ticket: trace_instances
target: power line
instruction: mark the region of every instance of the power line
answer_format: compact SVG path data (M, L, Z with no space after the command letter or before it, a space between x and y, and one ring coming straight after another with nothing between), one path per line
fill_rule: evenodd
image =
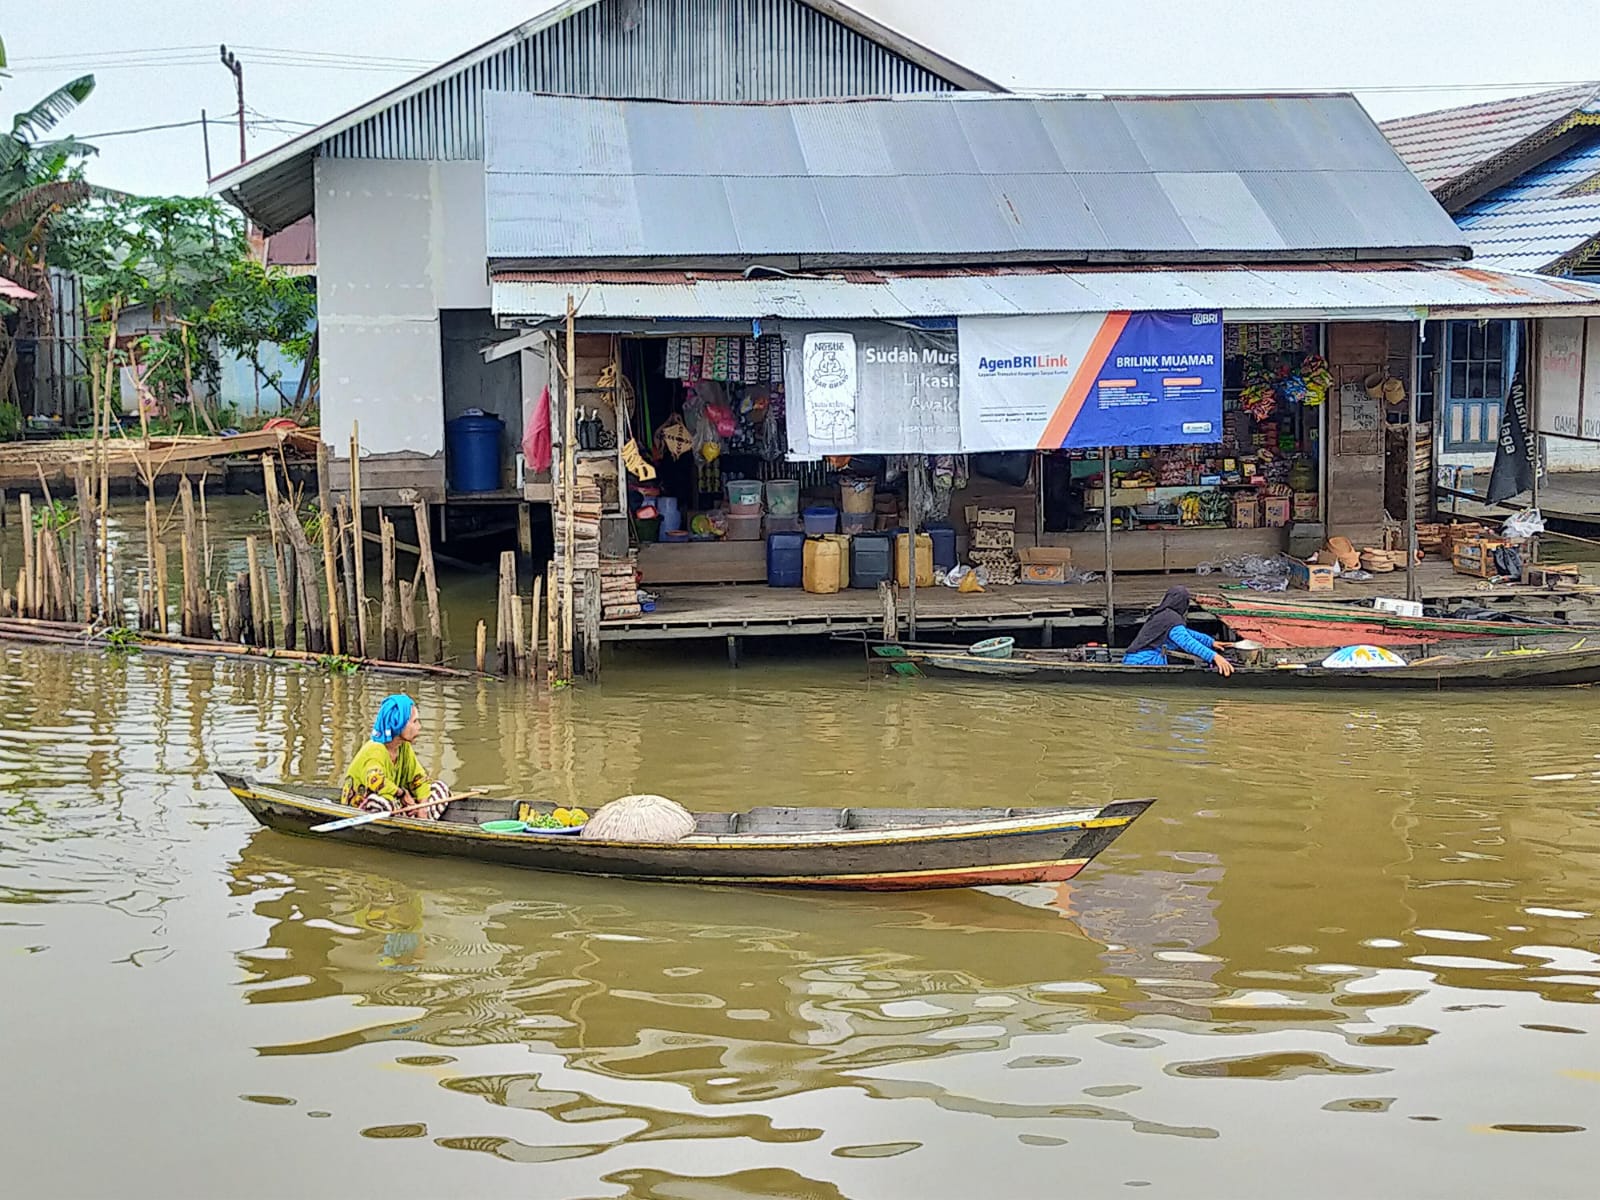
M237 122L233 119L208 118L204 121L197 119L150 125L140 127L91 133L71 136L87 141L97 141L115 137L137 135L154 132L197 127L201 125L235 127ZM311 124L264 117L256 120L246 120L248 128L265 128L277 131L279 126L297 126L303 128L312 128Z
M26 55L21 65L61 69L62 63L113 62L131 60L165 60L174 57L191 57L208 53L214 49L209 45L179 46L97 51L55 55ZM433 61L399 56L373 55L239 44L238 49L262 56L279 58L391 64L399 66L433 66ZM16 63L11 69L20 69Z

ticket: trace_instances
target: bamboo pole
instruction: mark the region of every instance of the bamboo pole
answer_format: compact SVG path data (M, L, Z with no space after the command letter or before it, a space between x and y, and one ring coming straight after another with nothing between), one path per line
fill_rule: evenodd
M95 613L98 590L97 569L98 565L97 532L91 489L85 465L78 463L75 482L85 562L85 570L83 578L83 610L85 619L91 619Z
M575 479L576 457L575 304L570 292L567 298L565 330L566 339L561 492L565 521L565 536L563 549L561 617L562 635L559 680L570 683L573 675L575 557Z
M476 628L476 648L475 657L476 669L479 674L484 674L486 667L486 623L482 620L478 620Z
M37 617L35 584L36 572L34 533L32 519L32 499L26 491L19 497L22 526L23 562L22 567L22 581L19 587L19 604L22 615L26 617Z
M368 633L364 543L362 537L364 522L361 496L359 423L353 421L350 443L350 494L352 539L355 571L356 631L358 651L363 656L369 653L370 643Z
M399 630L399 661L408 662L420 662L415 611L415 591L411 581L399 580L398 586Z
M110 620L111 595L109 549L104 522L109 509L109 469L107 461L107 446L110 435L112 386L115 368L115 344L120 306L120 301L113 303L107 338L105 371L102 389L104 422L96 422L96 460L98 467L98 503L96 507L96 521L100 523L98 531L98 580L102 619Z
M184 638L194 639L197 622L191 574L192 550L192 541L189 533L186 531L180 535L180 551L183 579L180 626Z
M327 443L319 438L317 450L318 494L323 562L327 599L327 623L330 654L339 655L343 652L343 633L339 615L338 586L335 554L333 514L329 493L329 453Z
M557 590L557 578L555 562L546 565L545 579L546 585L546 631L545 635L546 649L545 675L547 680L554 681L558 676L559 628L559 598Z
M426 590L429 620L429 633L434 645L434 662L443 662L444 648L436 569L432 547L429 505L424 501L418 500L413 503L417 532L417 543L419 555L419 564Z
M201 550L192 486L186 474L180 482L179 493L184 526L185 548L183 554L183 565L185 605L190 614L191 625L186 626L187 636L202 638L216 637L207 582L199 558Z
M266 578L260 562L257 537L250 535L245 538L249 579L251 616L250 627L250 644L261 646L272 646L274 641L272 631Z
M379 516L381 544L381 635L384 658L393 661L398 659L399 636L396 607L396 560L395 537L393 525L380 509Z
M263 453L261 457L263 468L263 480L278 588L278 605L284 648L293 650L296 646L296 606L295 589L281 538L279 508L281 502L277 481L277 466L271 454Z
M203 567L202 578L208 582L213 576L213 561L211 541L209 535L209 526L206 491L207 474L203 469L199 481L199 518L203 551L202 559Z

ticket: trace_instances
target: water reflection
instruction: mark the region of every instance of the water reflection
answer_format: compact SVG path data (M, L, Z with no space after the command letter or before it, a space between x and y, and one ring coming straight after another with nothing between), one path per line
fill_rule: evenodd
M298 778L331 777L362 736L386 681L132 656L11 648L0 658L0 955L8 1004L0 1051L17 1080L0 1101L0 1138L15 1178L77 1194L127 1194L114 1163L138 1162L191 1194L323 1194L353 1167L397 1195L503 1189L511 1163L533 1166L548 1194L581 1196L896 1195L909 1169L929 1196L994 1188L993 1163L1005 1161L1017 1195L1057 1194L1065 1164L1094 1193L1135 1183L1239 1195L1238 1162L1311 1196L1341 1192L1341 1134L1355 1118L1396 1191L1527 1191L1520 1140L1540 1136L1540 1195L1582 1194L1600 1079L1582 1051L1600 1027L1600 837L1586 692L1543 701L1530 721L1524 699L1256 703L1243 694L1120 698L1068 691L866 682L854 664L725 673L656 668L615 674L602 689L536 696L490 684L419 683L425 760L460 785L493 784L591 806L623 791L656 790L709 807L757 803L1058 802L1154 793L1162 802L1072 885L882 897L755 893L569 879L361 850L257 829L209 774L217 766ZM65 1129L103 1127L114 1155L77 1155ZM168 1135L173 1111L209 1131L202 1144ZM282 1138L300 1153L260 1161L259 1145Z

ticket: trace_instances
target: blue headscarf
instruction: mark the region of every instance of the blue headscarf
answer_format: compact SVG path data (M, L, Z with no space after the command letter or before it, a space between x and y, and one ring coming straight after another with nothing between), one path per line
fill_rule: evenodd
M372 741L387 745L395 739L410 721L415 707L414 702L407 694L394 694L389 696L382 702L372 728Z

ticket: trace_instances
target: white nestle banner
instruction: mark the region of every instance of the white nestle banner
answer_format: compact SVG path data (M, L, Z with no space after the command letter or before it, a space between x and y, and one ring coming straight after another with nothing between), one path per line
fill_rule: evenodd
M854 449L857 438L858 383L855 338L848 332L815 332L804 335L802 366L804 374L805 427L811 448L823 454Z
M968 452L1144 445L1212 444L1222 439L1223 328L1220 311L1185 311L959 318L960 406L962 450Z

